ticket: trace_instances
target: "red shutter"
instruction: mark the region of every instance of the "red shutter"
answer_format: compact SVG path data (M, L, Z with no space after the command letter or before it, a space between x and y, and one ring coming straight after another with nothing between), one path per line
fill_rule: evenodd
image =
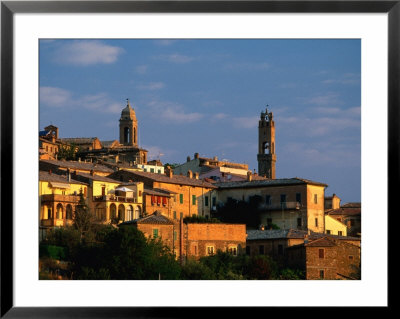
M162 200L163 205L167 205L167 198L165 197L163 197Z
M156 201L154 194L153 196L152 194L151 198L151 202L153 205Z
M157 196L157 204L160 205L161 203L161 197L159 196Z

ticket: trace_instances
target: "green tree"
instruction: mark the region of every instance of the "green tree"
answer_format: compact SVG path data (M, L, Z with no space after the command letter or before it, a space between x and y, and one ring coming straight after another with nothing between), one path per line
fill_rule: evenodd
M82 191L80 191L79 195L80 197L78 205L76 206L75 213L73 217L73 223L75 228L79 231L80 235L80 240L82 243L82 241L85 236L85 234L89 233L91 231L95 221L95 217L94 215L89 208L83 196Z
M76 159L77 153L79 153L80 149L75 143L72 143L68 145L60 145L57 155L57 159L74 160Z

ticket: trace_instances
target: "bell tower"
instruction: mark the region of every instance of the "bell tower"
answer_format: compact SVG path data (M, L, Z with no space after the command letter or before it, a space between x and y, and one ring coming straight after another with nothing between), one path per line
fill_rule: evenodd
M127 146L131 146L138 147L137 140L137 121L134 109L131 106L128 98L126 107L122 110L121 115L119 127L120 128L119 139L120 144Z
M276 179L276 171L275 166L276 162L275 145L275 127L272 112L268 113L268 109L266 108L265 112L261 112L258 129L259 134L258 141L259 148L257 157L258 165L258 173L260 176L264 176L271 179Z

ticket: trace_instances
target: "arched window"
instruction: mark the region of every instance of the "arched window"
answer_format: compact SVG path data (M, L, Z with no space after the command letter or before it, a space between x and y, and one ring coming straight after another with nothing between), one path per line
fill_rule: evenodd
M118 210L118 219L121 221L125 221L125 209L124 205L120 204L122 205L119 205Z
M136 129L136 128L133 128L133 141L136 145L137 142Z
M111 204L110 207L110 219L112 219L116 218L116 208L115 204Z
M72 207L69 203L66 207L66 219L71 220L72 218Z
M56 218L59 219L63 219L63 206L60 204L58 204L56 210L57 214L56 212Z
M134 213L134 217L132 218L136 219L140 218L141 212L141 208L140 206L136 206L135 209Z
M129 138L130 136L130 131L129 127L125 127L124 130L124 144L129 144L130 142Z
M133 219L133 208L130 204L127 208L127 216L126 220L129 221Z

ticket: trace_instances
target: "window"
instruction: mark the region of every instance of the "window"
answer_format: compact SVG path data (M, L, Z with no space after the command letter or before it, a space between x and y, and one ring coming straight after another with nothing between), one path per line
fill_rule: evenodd
M160 206L161 202L161 197L160 196L156 196L157 198L157 205Z
M324 279L324 270L320 270L320 279Z
M158 235L158 229L153 229L153 238L158 238L159 233Z
M297 226L300 227L302 226L302 219L301 218L297 218Z
M331 234L331 230L326 230L327 235L328 234Z
M154 168L150 168L150 172L153 173L154 173Z
M213 255L214 253L214 246L208 246L206 247L207 255Z
M179 194L180 202L180 204L183 204L183 194Z
M167 204L167 198L166 197L162 197L162 202L163 206L166 206Z
M212 205L213 207L216 206L216 197L213 197L212 200Z
M286 208L286 194L281 194L280 196L280 200L281 206L282 208Z
M322 259L324 258L324 249L319 249L319 258Z
M156 202L156 196L152 195L151 198L151 205L154 205Z
M297 201L300 205L301 203L301 193L296 193L296 203Z
M338 236L342 236L342 231L338 231Z
M160 174L161 174L161 170L157 170L157 173Z
M196 205L196 195L192 195L192 205Z
M264 255L264 247L265 246L261 245L259 247L259 253L260 255Z
M315 227L318 227L318 218L315 218Z
M176 219L177 217L176 211L173 211L173 218Z
M236 246L232 246L228 248L229 255L230 254L234 256L237 256L237 248Z
M353 256L351 255L348 256L349 260L353 260Z
M283 245L278 245L278 255L283 255Z
M317 204L318 203L318 199L317 194L314 194L314 203Z
M209 200L208 196L205 196L205 206L208 206L209 204Z
M266 205L271 205L271 196L270 195L266 195Z

